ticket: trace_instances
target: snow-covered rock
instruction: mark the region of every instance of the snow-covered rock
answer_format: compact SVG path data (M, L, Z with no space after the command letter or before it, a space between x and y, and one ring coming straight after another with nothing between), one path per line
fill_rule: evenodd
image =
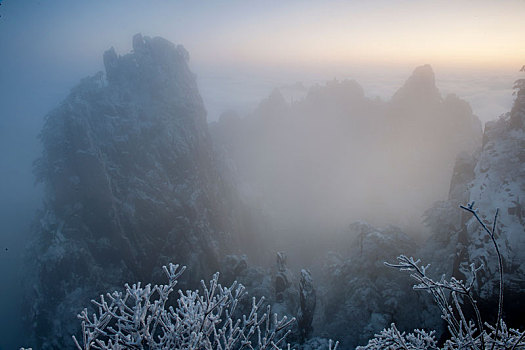
M505 307L508 323L518 320L520 328L525 325L521 312L525 306L523 295L525 291L525 125L516 121L525 120L525 91L523 88L518 94L511 112L495 121L486 123L483 141L483 148L478 162L475 168L475 178L470 184L469 201L474 202L483 220L492 224L496 209L499 208L495 237L503 256L505 291ZM479 294L485 299L493 299L498 294L498 266L495 251L487 234L481 230L480 225L471 218L466 224L468 243L465 253L469 260L485 264L485 269L479 280ZM462 266L462 272L466 267Z
M484 268L478 274L476 292L482 300L479 305L482 312L492 322L497 312L499 282L498 261L492 241L487 233L470 213L460 210L458 206L473 202L481 218L491 230L497 208L499 209L495 237L503 258L504 272L504 307L507 325L521 328L525 325L521 311L525 306L522 295L525 291L525 126L522 122L525 117L525 88L517 90L517 96L512 110L495 121L488 122L485 126L481 151L471 156L463 154L457 160L447 201L440 202L427 212L427 222L434 233L422 254L441 272L463 279L468 272L470 263L483 264Z
M126 282L159 280L161 276L160 266L172 261L187 265L190 269L181 283L190 287L217 270L221 253L238 248L243 219L238 215L239 204L234 190L222 177L218 169L208 133L205 109L193 74L188 67L189 54L185 49L162 38L143 37L139 34L133 37L133 52L120 56L112 48L104 53L105 72L83 79L60 105L48 114L40 137L43 144L43 156L36 161L35 173L46 189L45 206L35 225L35 242L30 252L30 263L34 268L34 277L28 301L32 310L31 325L40 349L61 348L71 344L71 335L79 329L76 314L101 292L117 288Z

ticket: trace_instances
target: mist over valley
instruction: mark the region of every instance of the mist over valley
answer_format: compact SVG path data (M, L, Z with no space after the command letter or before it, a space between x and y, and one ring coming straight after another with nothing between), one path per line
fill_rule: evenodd
M31 347L35 349L90 348L97 340L100 347L240 349L242 336L253 348L338 349L381 349L390 341L410 344L415 349L472 346L482 349L502 341L522 347L525 276L525 95L523 49L513 41L524 25L517 15L523 4L507 4L498 8L484 1L469 16L467 2L452 5L336 3L270 2L266 5L229 2L189 3L95 2L90 6L62 1L47 5L4 0L0 9L0 97L3 109L0 118L0 224L0 349ZM383 264L396 262L398 268L411 270L432 293L414 291L411 277ZM269 322L263 338L254 317L264 320L266 307L287 320ZM122 291L95 304L90 301L115 290ZM454 318L461 311L476 327ZM414 339L404 332L427 330ZM250 297L265 299L255 308ZM517 330L505 334L505 324Z

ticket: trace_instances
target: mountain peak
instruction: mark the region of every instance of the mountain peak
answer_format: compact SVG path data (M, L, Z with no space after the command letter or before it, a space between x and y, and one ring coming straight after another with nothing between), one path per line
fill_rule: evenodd
M422 65L415 68L410 78L409 77L409 81L419 81L417 82L432 84L430 85L435 86L435 77L434 72L430 64L424 64L426 65Z
M427 64L416 67L410 77L406 81L404 85L394 94L393 99L403 99L409 97L423 98L424 100L433 99L439 100L441 96L435 84L435 77L433 69L429 64Z
M171 93L177 89L177 85L191 86L192 92L196 92L196 86L194 83L194 75L190 72L188 67L189 55L185 48L181 45L176 45L164 38L143 36L140 33L133 36L132 43L133 51L121 56L116 53L114 48L107 50L104 54L104 63L107 79L110 85L126 86L130 88L148 91L157 90L166 90Z
M217 270L220 253L232 251L244 218L231 216L237 208L236 193L224 179L209 138L205 109L193 75L188 66L186 50L164 39L143 37L139 34L133 38L133 52L118 56L113 48L105 52L104 59L108 84L92 84L100 75L83 79L63 102L47 115L41 134L42 155L36 163L35 172L45 188L46 214L36 220L42 225L34 225L35 245L31 254L39 257L32 283L38 296L30 301L35 310L47 310L32 316L38 349L70 348L74 346L71 337L63 334L75 334L80 325L75 320L74 314L60 310L79 310L100 290L111 290L126 280L156 279L155 270L168 257L194 269L183 283L196 285L201 278ZM52 229L55 233L56 222L60 225L61 240L43 239ZM61 280L61 289L49 288Z

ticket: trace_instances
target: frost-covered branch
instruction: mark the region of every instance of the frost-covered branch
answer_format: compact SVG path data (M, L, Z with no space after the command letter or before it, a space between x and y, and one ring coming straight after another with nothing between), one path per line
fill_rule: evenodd
M125 286L125 291L109 293L93 303L99 311L90 317L86 308L78 315L82 323L82 344L73 336L74 342L79 350L97 349L215 349L223 350L240 349L281 349L295 319L278 318L276 314L272 315L269 307L260 315L263 299L257 301L253 297L251 312L240 319L235 319L235 313L239 301L245 294L244 287L235 282L229 287L223 287L218 283L219 273L215 274L208 285L202 282L202 294L197 291L178 291L179 296L174 306L169 305L168 299L185 267L171 264L164 269L169 281L167 285L147 285L142 287L140 283Z
M417 329L412 333L399 332L394 323L392 323L390 328L383 330L372 339L369 342L366 346L357 347L357 350L370 350L401 349L406 350L439 349L437 345L437 341L435 338L435 330L428 333L426 331Z
M431 294L442 313L442 317L447 323L448 329L452 336L453 341L464 344L468 344L475 349L484 348L484 336L482 331L483 327L479 310L470 292L476 277L476 273L483 267L476 267L471 263L471 275L470 282L466 283L453 277L449 280L445 280L443 275L439 281L435 281L431 278L427 276L426 271L430 265L420 265L420 260L414 260L414 258L402 255L397 258L398 262L397 264L384 263L388 266L411 272L411 275L418 283L414 285L414 289L419 290L425 290ZM460 297L466 297L476 313L477 329L472 322L466 320L461 305ZM479 335L475 336L476 331Z
M504 281L502 256L499 249L498 245L495 239L495 235L498 215L500 210L496 208L491 231L487 226L479 217L477 211L473 207L475 203L473 202L465 206L461 206L459 207L471 213L491 239L492 242L495 248L498 259L499 275L499 287L498 308L498 312L496 326L495 336L497 336L502 319L503 303L503 288L504 290L503 281Z
M418 282L413 287L417 290L425 290L431 294L442 313L442 318L447 322L450 338L446 340L442 348L438 348L433 331L428 333L422 330L416 330L412 333L407 334L399 332L394 324L389 328L376 335L366 346L357 347L361 350L398 349L410 350L439 349L479 349L483 350L494 349L525 349L525 332L507 327L502 317L503 293L503 266L502 257L495 239L498 211L496 211L492 225L487 225L481 220L472 203L461 208L471 213L491 239L498 257L500 284L497 321L495 326L487 323L483 324L477 303L472 294L472 289L478 272L482 269L483 265L477 267L473 264L470 265L470 275L466 283L453 277L446 281L443 275L438 282L427 276L428 265L421 265L420 260L402 255L398 257L396 264L384 263L388 266L411 272L411 276ZM466 298L474 310L476 318L475 323L465 317L461 298ZM492 226L492 230L488 227Z

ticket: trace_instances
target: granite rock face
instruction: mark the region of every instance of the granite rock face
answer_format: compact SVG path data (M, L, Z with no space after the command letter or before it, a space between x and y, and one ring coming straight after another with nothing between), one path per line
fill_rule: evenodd
M242 219L236 210L240 208L235 191L219 172L208 133L205 109L193 74L188 67L189 54L185 49L161 38L142 37L139 33L133 39L133 51L120 57L113 48L104 53L105 72L83 79L57 108L48 114L40 137L43 144L43 156L35 162L35 170L38 180L44 183L46 191L44 209L35 224L35 241L31 249L31 265L35 266L32 294L28 297L32 310L32 326L40 349L61 348L71 344L71 336L80 328L76 316L97 294L119 288L126 282L148 282L161 280L161 265L172 262L188 265L189 269L184 275L183 285L192 286L218 269L218 262L224 252L235 250L241 240Z
M499 215L497 220L496 239L503 256L507 320L522 328L525 324L521 312L525 306L522 295L525 291L525 123L525 89L520 89L511 112L495 121L486 123L481 154L474 170L475 178L470 184L469 201L474 202L484 220L490 223L494 220L494 212L499 208ZM482 298L490 300L497 296L498 286L498 270L497 257L489 239L474 220L470 219L464 224L468 241L465 253L469 260L484 264L485 270L478 282L479 292ZM461 271L465 272L467 267L462 264Z
M443 273L464 279L468 272L470 263L483 264L484 268L478 275L476 292L481 299L480 308L489 319L496 315L499 278L497 256L490 238L471 214L459 209L459 205L474 202L480 216L491 229L496 210L499 209L495 237L503 258L504 272L504 307L507 323L515 327L523 328L524 324L521 312L525 306L522 295L525 290L525 132L523 121L525 117L525 89L521 88L517 91L517 95L512 111L493 121L486 123L481 151L471 155L464 154L458 157L451 182L448 200L436 203L427 213L427 222L434 233L427 245L426 251L422 255L426 257Z

